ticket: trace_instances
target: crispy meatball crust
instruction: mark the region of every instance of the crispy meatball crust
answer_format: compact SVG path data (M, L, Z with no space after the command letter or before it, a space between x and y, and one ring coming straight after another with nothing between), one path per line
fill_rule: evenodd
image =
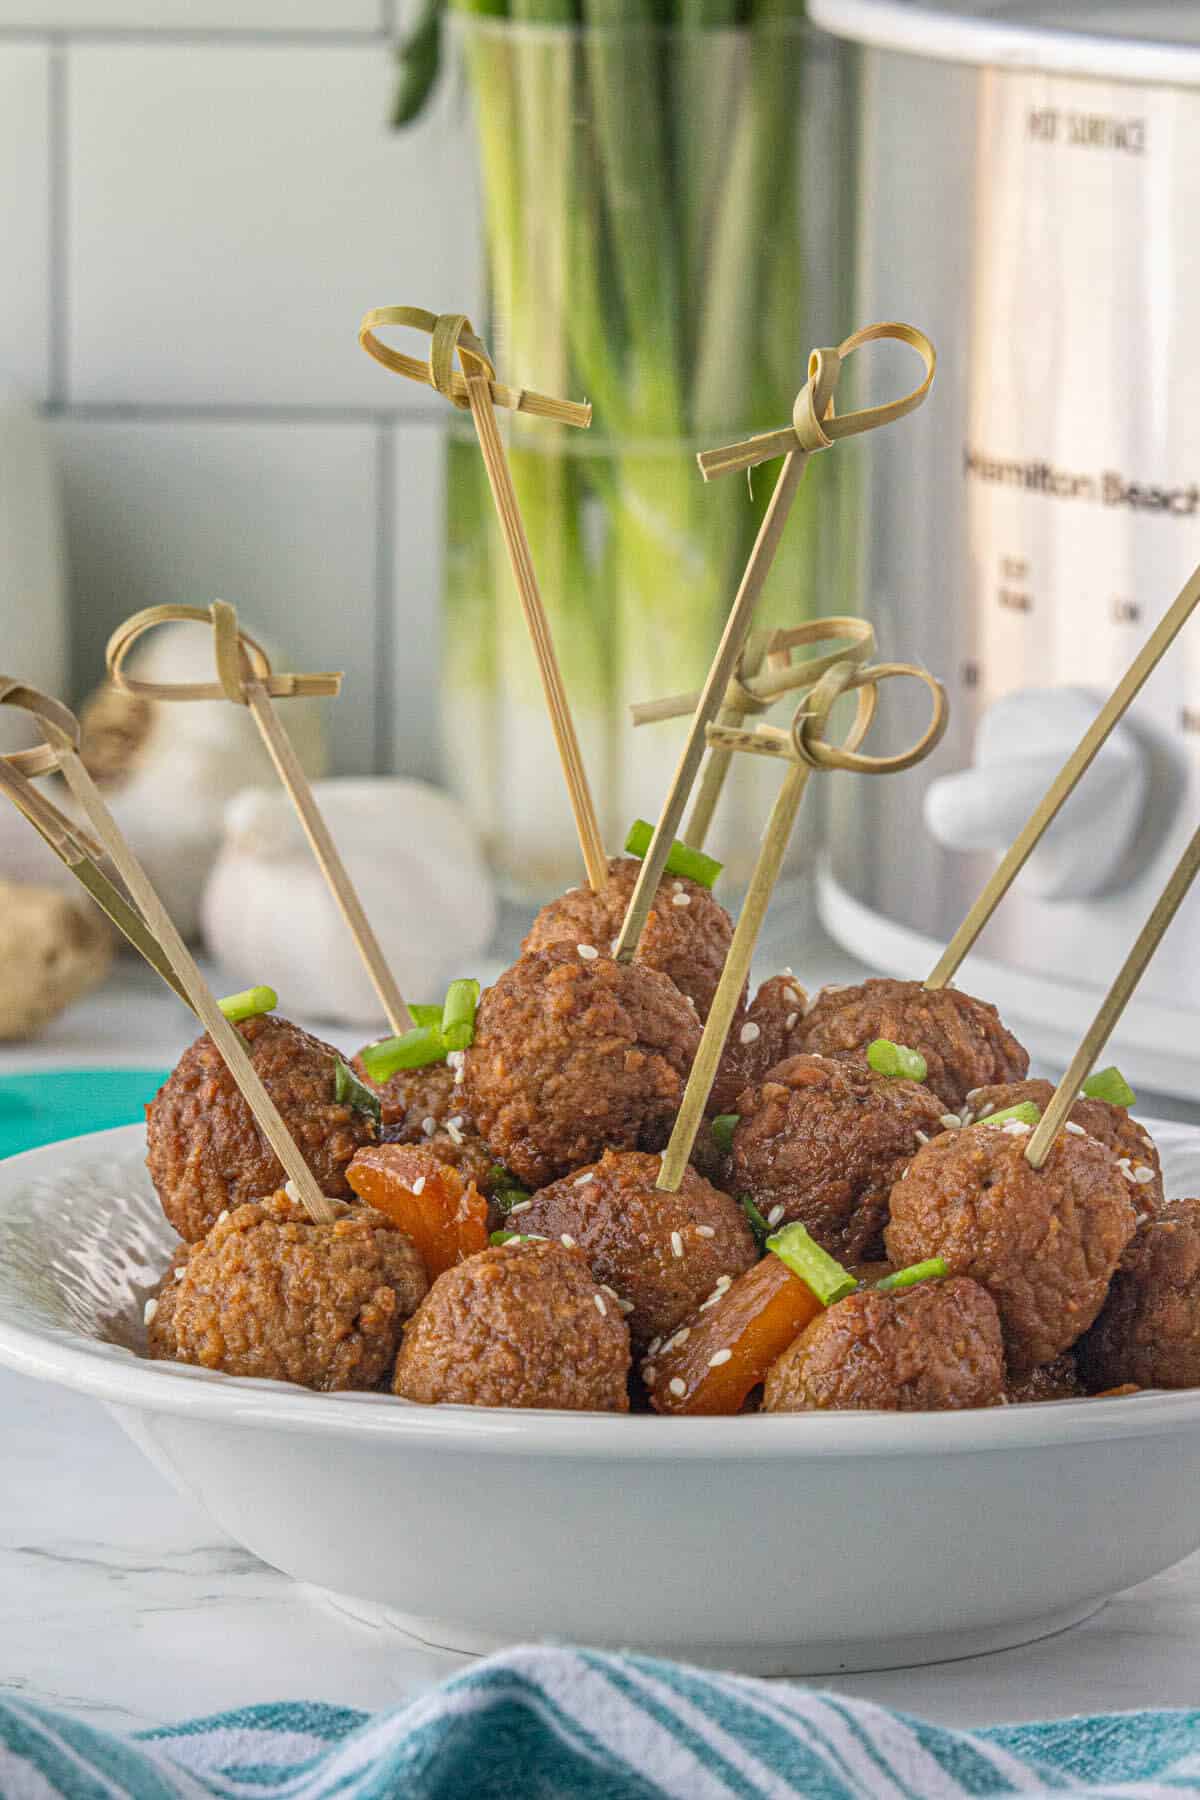
M1186 1199L1168 1203L1156 1216L1143 1220L1125 1253L1099 1317L1078 1346L1078 1358L1085 1385L1092 1393L1130 1383L1143 1387L1186 1388L1200 1386L1200 1200Z
M147 1110L147 1166L169 1222L188 1242L201 1240L222 1211L274 1193L284 1183L285 1171L261 1133L251 1111L212 1040L205 1033L188 1048ZM335 1099L335 1063L342 1053L279 1016L262 1014L238 1025L255 1069L301 1151L322 1192L333 1199L351 1198L344 1171L358 1148L376 1138L371 1116Z
M695 1005L701 1020L707 1017L732 940L732 919L708 889L690 879L664 875L638 944L636 961L665 974ZM609 860L609 883L602 895L583 885L548 903L538 914L521 947L524 954L553 944L586 942L607 955L621 929L642 862L635 858L614 858Z
M1035 1369L1024 1379L1009 1385L1007 1396L1010 1403L1038 1403L1083 1396L1084 1390L1080 1379L1075 1353L1065 1352L1052 1361Z
M1068 1119L1112 1150L1131 1185L1131 1197L1138 1211L1154 1213L1162 1206L1164 1198L1159 1154L1148 1132L1124 1108L1102 1100L1082 1098L1072 1106ZM1055 1092L1054 1084L1046 1080L1030 1079L973 1090L966 1098L967 1109L975 1119L1030 1100L1044 1112Z
M511 1222L514 1229L561 1241L565 1233L582 1250L595 1276L633 1309L625 1316L634 1348L640 1351L655 1337L672 1334L713 1290L720 1275L735 1277L758 1260L754 1239L741 1208L689 1166L677 1193L661 1192L655 1187L662 1159L646 1153L606 1151L600 1161L540 1190Z
M863 1053L874 1039L883 1037L918 1051L928 1062L927 1085L954 1110L959 1110L971 1088L1022 1079L1028 1071L1029 1055L1002 1023L995 1008L953 987L927 991L920 982L875 977L859 986L826 989L820 994L798 1031L800 1049L828 1055Z
M440 1275L408 1326L394 1367L393 1392L419 1403L628 1412L629 1333L617 1305L600 1291L581 1252L550 1242L491 1247Z
M620 964L607 957L581 958L574 944L556 944L523 957L483 994L477 1014L474 1043L466 1054L464 1093L469 1113L497 1157L530 1188L538 1188L590 1162L606 1148L660 1150L667 1140L701 1036L696 1014L667 976L639 964Z
M732 1193L749 1194L770 1225L799 1221L823 1247L844 1261L881 1260L890 1189L923 1142L943 1132L943 1105L922 1084L882 1076L864 1065L802 1053L775 1066L761 1083L746 1089L735 1103L740 1119L734 1133L729 1178Z
M998 1405L1004 1393L1004 1358L999 1316L990 1295L973 1280L953 1276L944 1280L929 1280L893 1295L862 1289L822 1313L776 1361L766 1377L763 1411L850 1410L957 1410Z
M440 1162L454 1166L489 1199L499 1184L497 1162L466 1111L461 1080L457 1080L458 1066L443 1062L397 1072L384 1083L373 1083L363 1065L361 1051L352 1064L360 1079L380 1095L383 1119L378 1141L430 1148Z
M789 973L762 982L749 1006L735 1017L721 1058L707 1108L709 1116L732 1112L742 1091L763 1079L771 1068L800 1051L799 1037L804 1018L806 997L803 989Z
M217 1221L204 1239L191 1247L181 1279L169 1271L148 1331L152 1358L189 1363L235 1375L287 1381L322 1391L375 1388L387 1375L394 1360L404 1319L420 1303L428 1285L423 1265L409 1238L384 1215L366 1206L339 1206L334 1222L316 1225L284 1192L240 1207Z
M897 1268L940 1255L952 1273L969 1274L987 1288L999 1308L1011 1376L1017 1382L1073 1345L1100 1312L1113 1273L1137 1223L1130 1187L1111 1152L1091 1137L1060 1133L1042 1170L1033 1170L1025 1159L1029 1131L983 1124L942 1135L920 1151L891 1192L891 1218L884 1235L889 1259Z

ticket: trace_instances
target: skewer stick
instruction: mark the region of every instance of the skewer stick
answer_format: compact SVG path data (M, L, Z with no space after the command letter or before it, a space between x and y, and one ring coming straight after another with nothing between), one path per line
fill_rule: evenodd
M139 862L78 755L78 724L65 707L21 683L0 678L0 704L11 704L31 712L39 723L51 760L36 765L39 773L56 766L61 772L102 847L116 867L148 929L165 954L194 1012L216 1045L262 1131L312 1220L318 1223L329 1222L336 1216L253 1066L241 1036L227 1020ZM17 753L7 761L23 773L31 765L18 760L29 753Z
M465 315L434 315L416 307L377 308L365 316L359 333L361 346L386 368L434 387L456 406L471 413L540 676L589 883L594 892L602 893L608 884L608 866L595 807L505 451L493 409L498 405L579 427L590 425L591 408L509 388L496 381L490 356ZM407 325L431 333L432 345L428 365L388 348L374 334L378 325ZM462 370L453 368L456 353Z
M723 748L786 757L791 764L775 800L745 901L742 908L656 1184L659 1191L676 1191L682 1181L749 972L755 948L812 769L838 768L883 774L910 767L930 752L943 735L949 714L943 688L929 673L910 665L890 664L862 667L853 653L824 672L796 714L790 735L762 727L749 732L713 725L709 739ZM884 758L858 755L858 749L874 717L878 681L900 675L914 675L929 687L934 701L931 722L922 737L906 751ZM822 733L837 697L855 690L858 710L850 730L841 746L827 744ZM836 620L811 622L814 638L832 635Z
M959 927L924 984L927 989L939 989L950 982L1021 871L1027 859L1082 778L1107 739L1191 615L1200 599L1200 568L1196 569L1133 661L1128 670L1078 744Z
M1042 1168L1082 1086L1109 1038L1159 944L1200 869L1200 829L1190 841L1084 1037L1055 1092L1033 1132L1025 1152L1028 1162L1036 1169Z
M159 700L226 698L249 709L274 766L299 818L304 833L378 996L393 1034L400 1035L413 1028L413 1020L319 808L307 777L270 695L274 692L287 696L338 693L342 677L334 674L274 676L268 659L256 640L239 631L236 610L223 600L206 609L186 606L158 606L133 615L111 637L106 651L110 678L119 689ZM124 661L139 636L163 622L193 619L214 626L218 684L166 684L138 680L125 674Z
M810 355L807 382L795 400L791 427L701 454L697 459L705 480L749 468L783 453L784 461L731 608L722 637L695 710L689 732L656 827L633 890L614 952L618 962L633 959L708 744L707 729L716 721L741 657L759 598L775 558L790 509L811 456L845 437L865 432L914 410L928 394L937 362L933 346L920 330L908 325L888 323L862 328L834 349L816 349ZM864 344L887 338L904 342L918 351L925 365L925 377L919 388L898 400L836 418L834 398L844 360ZM716 801L711 789L700 810L700 824L707 828L705 810Z

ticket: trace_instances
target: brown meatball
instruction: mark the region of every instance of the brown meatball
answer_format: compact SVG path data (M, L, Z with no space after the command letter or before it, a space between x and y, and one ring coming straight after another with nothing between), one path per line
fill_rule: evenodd
M470 1114L498 1158L530 1188L539 1187L591 1161L606 1148L658 1150L665 1146L701 1035L696 1015L667 976L639 964L620 964L607 957L582 958L574 944L556 944L521 958L483 995L476 1018L475 1041L466 1054L464 1094Z
M720 1061L707 1108L709 1116L735 1111L738 1097L749 1085L761 1081L770 1069L800 1050L799 1036L804 1017L805 993L789 972L763 981L749 1006L735 1017Z
M812 1055L796 1055L771 1070L764 1081L739 1095L728 1185L735 1195L749 1194L770 1226L799 1220L823 1247L844 1261L868 1261L883 1258L882 1239L891 1188L922 1143L943 1132L943 1104L917 1082L883 1077L864 1065Z
M403 1320L419 1304L429 1286L421 1260L408 1237L384 1215L366 1206L339 1206L333 1223L316 1224L282 1191L219 1218L203 1241L191 1247L182 1276L160 1300L148 1323L151 1357L193 1364L235 1375L288 1381L322 1391L374 1388L389 1373L400 1338Z
M1131 1383L1144 1387L1185 1388L1200 1386L1200 1200L1186 1199L1168 1203L1156 1216L1143 1220L1123 1257L1100 1315L1078 1346L1079 1366L1087 1388L1094 1392Z
M401 1397L424 1404L453 1403L470 1405L624 1412L628 1410L629 1333L617 1306L597 1285L581 1252L552 1242L528 1243L486 1249L439 1276L405 1331L394 1372L393 1391Z
M971 1279L952 1277L945 1280L930 1280L893 1294L862 1289L823 1312L772 1365L765 1383L763 1411L838 1410L957 1410L999 1404L1004 1392L1004 1355L997 1307L984 1289Z
M988 1288L1000 1312L1011 1376L1018 1381L1074 1344L1099 1313L1112 1275L1137 1223L1129 1186L1110 1151L1091 1137L1060 1133L1042 1170L1032 1169L1025 1157L1029 1129L1014 1121L999 1127L983 1124L942 1135L920 1151L891 1192L891 1219L884 1233L888 1256L897 1268L940 1255L952 1273L969 1274Z
M381 1083L375 1083L367 1073L360 1051L353 1059L353 1069L360 1079L380 1096L383 1127L395 1134L388 1141L419 1144L450 1117L459 1117L463 1112L461 1083L456 1083L457 1068L444 1061L409 1070L400 1070Z
M169 1222L189 1242L202 1238L222 1211L271 1194L283 1185L286 1175L212 1040L205 1033L188 1048L147 1110L147 1166ZM335 1064L341 1052L279 1016L262 1014L238 1025L252 1064L301 1151L321 1191L331 1198L351 1198L344 1173L357 1148L376 1139L373 1117L335 1099Z
M919 982L874 977L860 986L824 989L800 1027L798 1048L830 1056L864 1052L874 1039L885 1038L920 1052L928 1064L927 1085L955 1111L961 1107L969 1090L983 1085L1022 1079L1028 1071L1029 1055L1003 1025L995 1008L952 987L929 991Z
M1132 1187L1131 1197L1138 1211L1154 1213L1163 1203L1164 1196L1158 1152L1148 1132L1124 1108L1102 1100L1081 1097L1071 1108L1069 1121L1112 1150ZM1050 1081L1029 1078L1023 1081L989 1086L974 1090L965 1097L970 1115L976 1120L1023 1102L1032 1102L1044 1112L1056 1089Z
M514 1229L561 1241L566 1236L582 1250L596 1278L611 1287L625 1310L632 1343L639 1351L654 1338L672 1334L714 1289L720 1275L734 1277L757 1261L755 1241L740 1207L691 1168L686 1169L678 1193L662 1192L655 1187L662 1159L646 1153L606 1151L600 1161L541 1190L510 1219Z
M1039 1403L1082 1396L1084 1391L1079 1375L1075 1353L1065 1352L1052 1361L1035 1369L1023 1380L1009 1383L1007 1398L1012 1403Z
M635 960L666 975L694 1003L701 1020L707 1017L732 940L732 920L709 890L690 879L664 875L640 938ZM608 955L618 937L642 863L635 858L614 858L609 860L609 883L603 895L586 886L573 888L541 909L522 944L523 954L555 944L583 942Z

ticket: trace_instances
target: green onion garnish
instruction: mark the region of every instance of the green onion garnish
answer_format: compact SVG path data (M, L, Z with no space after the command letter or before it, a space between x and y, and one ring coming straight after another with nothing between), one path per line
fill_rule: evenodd
M533 1197L528 1190L513 1185L494 1188L491 1194L491 1199L502 1215L507 1216L514 1206Z
M664 867L667 874L689 878L710 891L723 869L723 864L699 850L694 849L676 838L673 842ZM624 846L626 853L643 859L654 836L654 826L639 818L631 827Z
M896 1292L913 1286L925 1280L945 1277L948 1273L947 1265L941 1257L922 1261L895 1272L873 1284L876 1291L885 1292Z
M1038 1123L1041 1117L1041 1110L1033 1101L1025 1101L1005 1109L987 1115L974 1122L978 1126L989 1126L1002 1125L1011 1121L1017 1121L1032 1127Z
M760 1250L764 1247L770 1234L771 1228L749 1194L739 1195L739 1203L748 1221L757 1245Z
M383 1083L398 1071L414 1069L446 1060L447 1048L439 1026L418 1026L401 1036L387 1038L364 1048L361 1054L362 1063L372 1081Z
M522 1243L536 1241L546 1241L543 1235L531 1233L525 1234L504 1229L495 1231L490 1234L489 1241L494 1247L514 1242Z
M236 1023L272 1012L278 1004L278 995L270 986L258 986L218 1000L218 1006L229 1022Z
M731 1113L714 1116L709 1128L714 1142L721 1151L727 1153L731 1150L734 1132L740 1120L740 1115Z
M415 1003L408 1006L409 1013L415 1027L434 1027L441 1028L443 1018L444 1008L442 1004L433 1004Z
M856 1279L834 1258L816 1243L802 1224L792 1223L766 1239L766 1249L780 1258L791 1271L806 1283L820 1302L826 1307L854 1292L859 1285Z
M469 1047L474 1040L474 1020L480 993L480 983L474 979L459 979L452 982L448 988L441 1019L441 1032L448 1051L461 1051Z
M1117 1067L1111 1066L1092 1075L1082 1084L1084 1096L1104 1101L1119 1107L1126 1108L1136 1105L1136 1095Z
M885 1038L878 1038L869 1045L866 1053L869 1066L876 1072L890 1078L905 1078L919 1082L924 1082L928 1071L926 1059L918 1052Z
M335 1101L348 1103L352 1108L369 1114L377 1120L381 1120L382 1110L379 1096L363 1084L345 1062L340 1058L335 1061Z

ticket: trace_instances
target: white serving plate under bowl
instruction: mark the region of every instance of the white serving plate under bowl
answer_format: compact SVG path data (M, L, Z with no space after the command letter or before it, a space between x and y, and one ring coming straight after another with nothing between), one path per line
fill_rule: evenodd
M391 1623L435 1645L475 1652L545 1637L660 1652L760 1673L808 1673L890 1667L1009 1647L1079 1622L1108 1596L1165 1568L1200 1546L1200 1390L939 1414L843 1413L688 1420L413 1405L381 1395L326 1395L146 1360L142 1308L174 1245L143 1167L143 1129L133 1125L41 1148L0 1164L0 1363L101 1399L154 1464L234 1538L281 1571L325 1589L352 1612ZM1200 1131L1153 1123L1171 1196L1200 1193Z

